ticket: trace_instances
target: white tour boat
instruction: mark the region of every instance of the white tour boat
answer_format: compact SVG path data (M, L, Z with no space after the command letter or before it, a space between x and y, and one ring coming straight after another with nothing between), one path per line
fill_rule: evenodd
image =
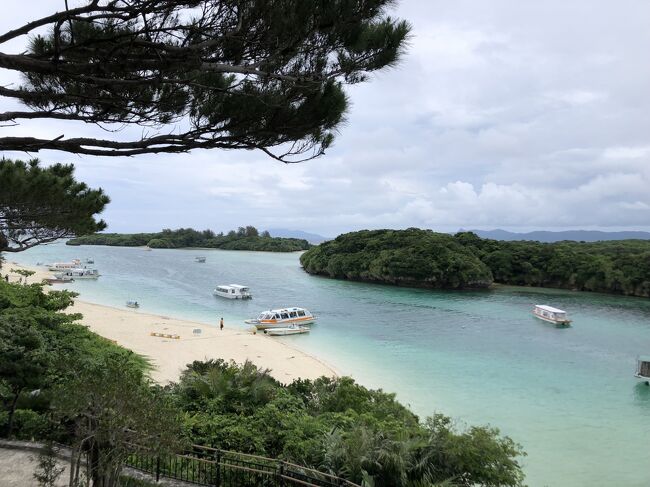
M74 259L70 262L61 262L53 263L48 265L50 271L61 271L75 269L79 268L81 265L81 261L78 259Z
M265 329L263 333L273 336L283 336L290 335L307 333L311 330L306 326L292 324L285 327Z
M533 312L534 316L545 321L559 325L570 325L571 321L567 317L566 311L559 309L546 305L535 305Z
M650 385L650 356L639 356L637 359L637 367L635 377L645 381L646 385Z
M128 300L126 303L126 307L133 308L139 308L139 304L137 301L133 300Z
M197 256L196 258L195 256L195 261L199 263L205 263L206 261L206 257L202 256Z
M67 276L75 280L78 279L97 279L100 275L97 269L79 268L75 268L71 269L65 270L63 272L57 273L54 276L60 279L64 279Z
M213 292L214 295L230 299L252 299L252 295L250 291L249 287L236 284L231 284L229 285L220 285L216 286Z
M288 325L306 325L314 323L316 319L309 311L303 308L293 307L292 308L278 309L265 311L260 314L257 319L246 320L245 323L255 325L257 329L285 328Z

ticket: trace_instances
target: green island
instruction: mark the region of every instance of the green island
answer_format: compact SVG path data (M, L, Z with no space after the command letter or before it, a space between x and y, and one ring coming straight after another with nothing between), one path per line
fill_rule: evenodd
M193 444L275 458L313 468L365 486L385 487L464 486L523 486L521 463L522 447L494 428L485 426L456 427L449 417L437 414L422 421L390 393L365 388L348 377L299 380L284 385L251 363L237 364L220 360L190 363L177 382L162 386L149 379L150 364L144 358L105 339L77 323L81 315L64 313L76 295L67 291L44 292L40 284L22 285L0 281L0 429L3 437L57 442L68 445L74 454L70 457L71 485L82 485L84 472L93 485L119 485L115 476L126 465L152 449L158 455L185 451ZM228 485L261 485L233 478Z
M301 264L308 273L335 278L438 289L468 289L487 288L494 283L514 285L558 288L645 297L650 297L650 240L632 240L589 242L564 241L553 243L542 243L534 241L500 241L481 238L470 232L462 232L452 235L414 228L404 230L366 230L344 234L331 241L325 242L305 252L301 257Z
M98 233L76 237L67 241L67 245L100 245L133 247L144 246L161 249L197 248L211 248L227 250L239 250L277 252L292 252L310 249L311 245L305 239L273 237L266 231L259 232L254 226L246 226L224 233L216 233L211 230L198 231L191 228L183 228L175 230L165 229L160 232L152 233L121 234L117 233Z

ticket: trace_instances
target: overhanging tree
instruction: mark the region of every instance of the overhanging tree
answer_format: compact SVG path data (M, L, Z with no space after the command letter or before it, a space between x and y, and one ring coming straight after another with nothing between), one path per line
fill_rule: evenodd
M126 135L110 138L69 137L62 133L52 139L14 136L0 137L0 150L38 151L49 148L80 154L116 156L166 152L185 152L195 148L258 149L283 162L295 162L318 156L332 143L334 132L343 119L348 102L342 86L366 81L369 73L396 64L403 50L409 33L409 24L385 15L394 0L86 0L78 6L54 13L0 35L0 46L23 35L32 35L26 52L15 54L0 52L0 68L22 72L24 84L17 89L0 86L0 95L23 102L30 110L0 112L0 122L19 123L32 119L52 119L110 127L147 126L129 141Z
M0 252L19 252L39 244L51 242L57 239L96 232L104 229L106 225L103 220L96 220L94 216L102 211L109 199L101 189L91 189L83 183L77 182L73 176L74 169L72 165L56 164L46 168L40 166L38 160L33 160L28 163L3 159L0 162Z

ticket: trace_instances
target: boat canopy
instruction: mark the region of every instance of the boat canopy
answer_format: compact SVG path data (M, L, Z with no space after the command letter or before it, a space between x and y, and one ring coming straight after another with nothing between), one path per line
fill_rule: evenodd
M302 308L295 308L278 309L265 311L259 315L258 319L263 320L277 319L282 319L301 318L307 316L311 316L311 314Z
M546 311L556 314L566 314L566 311L547 305L535 305L535 308Z

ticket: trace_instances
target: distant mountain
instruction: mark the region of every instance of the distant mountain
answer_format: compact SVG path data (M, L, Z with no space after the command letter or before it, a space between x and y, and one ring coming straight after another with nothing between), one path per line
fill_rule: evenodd
M274 229L268 229L268 231L272 237L293 238L304 239L313 244L317 244L321 243L325 241L332 240L332 238L326 237L320 235L297 230L281 229L278 228Z
M650 240L650 232L638 231L618 231L610 232L586 230L546 231L535 231L524 233L517 233L499 229L493 230L470 230L481 237L495 240L514 241L527 240L545 242L554 242L566 240L591 242L634 239Z

